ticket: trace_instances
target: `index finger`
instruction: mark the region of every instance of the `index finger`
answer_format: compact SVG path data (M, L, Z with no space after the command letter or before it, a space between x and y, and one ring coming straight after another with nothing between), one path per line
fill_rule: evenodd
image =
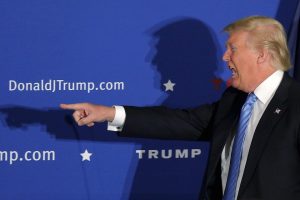
M77 104L60 104L60 108L70 110L80 110L85 109L81 106L83 105L79 103Z

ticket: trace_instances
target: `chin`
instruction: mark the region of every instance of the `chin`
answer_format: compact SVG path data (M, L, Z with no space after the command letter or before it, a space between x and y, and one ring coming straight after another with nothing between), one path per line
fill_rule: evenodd
M236 80L232 80L231 85L233 87L237 89L239 89L239 84Z

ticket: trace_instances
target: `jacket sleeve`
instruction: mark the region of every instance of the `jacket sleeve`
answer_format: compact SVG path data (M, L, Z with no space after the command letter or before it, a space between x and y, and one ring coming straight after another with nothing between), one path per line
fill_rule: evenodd
M238 102L243 102L246 97L245 93L241 95L241 92L229 86L224 92L220 100L214 103L202 105L191 109L172 109L164 107L137 107L125 106L126 118L122 132L118 134L122 136L167 139L196 140L210 140L212 136L211 132L214 127L218 126L218 123L224 120L235 108L239 109Z
M209 126L216 104L207 104L191 109L172 109L164 107L135 107L125 106L126 116L126 120L122 131L120 134L121 136L138 137L150 138L167 139L197 140L204 136Z

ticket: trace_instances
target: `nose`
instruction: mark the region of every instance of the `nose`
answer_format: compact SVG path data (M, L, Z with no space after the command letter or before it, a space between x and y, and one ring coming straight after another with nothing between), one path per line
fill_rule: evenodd
M228 49L224 52L223 57L223 61L228 62L230 59L230 53Z

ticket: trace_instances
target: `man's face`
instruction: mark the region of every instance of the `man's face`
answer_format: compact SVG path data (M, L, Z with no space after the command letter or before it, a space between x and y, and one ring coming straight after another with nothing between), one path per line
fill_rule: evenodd
M253 49L250 44L248 39L249 33L244 31L239 31L231 33L229 37L226 46L226 50L223 56L223 60L225 61L232 72L232 86L236 88L245 92L251 92L256 88L252 88L256 82L258 74L257 61L258 56L258 52Z

